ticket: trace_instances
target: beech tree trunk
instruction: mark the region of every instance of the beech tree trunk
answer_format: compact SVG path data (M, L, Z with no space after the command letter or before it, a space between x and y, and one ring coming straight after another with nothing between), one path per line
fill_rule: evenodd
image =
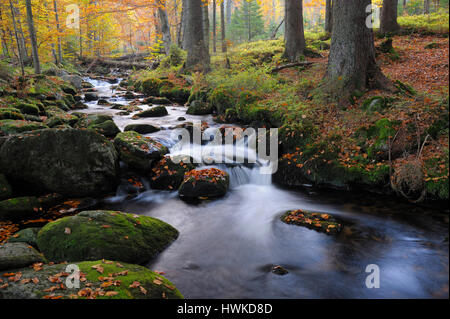
M33 64L36 75L41 73L41 69L40 64L38 53L38 48L36 36L36 32L35 30L33 17L31 4L31 0L26 0L26 4L27 18L29 32L31 43L32 48Z
M424 0L424 14L429 14L430 12L430 0Z
M225 15L225 11L224 0L222 0L220 5L221 19L221 48L223 53L227 52L226 34L225 19L226 19Z
M333 11L333 28L330 52L326 76L327 84L331 90L330 93L336 93L340 97L345 98L357 89L363 91L365 88L376 87L383 89L392 89L392 84L382 73L375 60L375 52L374 45L373 30L367 27L366 20L370 13L366 13L366 7L371 4L371 0L334 0Z
M332 0L326 0L326 4L325 21L325 30L326 32L331 33L332 31L332 4L333 6Z
M305 45L302 8L302 0L285 0L285 47L284 58L291 62L297 62L304 53Z
M62 45L60 33L61 32L60 27L59 16L57 2L56 0L53 1L54 6L54 10L55 16L56 26L58 33L57 53L57 57L58 63L62 63L63 59L62 54Z
M166 9L165 2L163 3L162 4L160 0L160 6L158 6L158 15L160 23L160 31L162 35L162 40L164 44L164 50L166 55L169 54L170 47L172 43L172 42L169 23Z
M383 0L383 5L381 10L380 23L380 32L383 33L388 33L398 31L400 28L397 22L397 16L398 0Z
M208 3L202 2L203 27L204 37L204 41L207 52L211 51L210 50L210 33L209 31L210 27L208 11Z
M202 6L202 0L186 0L186 26L185 43L187 52L188 52L185 66L186 70L199 69L204 72L208 72L210 68L210 60L209 53L206 48L204 36Z
M213 22L212 20L213 26L213 52L216 53L216 0L213 0Z
M226 7L226 19L227 25L229 25L231 24L232 10L233 4L233 0L227 0ZM221 0L224 1L226 0Z
M10 7L12 20L13 23L14 33L17 45L18 54L18 58L21 69L21 73L23 77L24 75L24 58L21 51L17 25L15 14L15 10L14 8L11 0L9 0Z

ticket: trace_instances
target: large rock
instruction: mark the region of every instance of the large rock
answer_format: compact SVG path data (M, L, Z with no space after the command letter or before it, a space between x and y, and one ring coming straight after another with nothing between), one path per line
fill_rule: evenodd
M143 111L135 115L136 118L143 118L158 117L162 117L168 115L168 111L167 111L166 107L162 106L157 106L145 111Z
M40 122L35 122L20 120L11 120L7 119L9 120L0 120L0 131L7 135L12 135L37 130L48 128L48 126Z
M121 160L126 163L129 167L144 171L149 171L153 163L169 152L168 148L149 137L142 137L139 133L132 131L120 133L116 136L114 143L120 155Z
M77 128L84 128L91 129L107 137L113 138L121 131L114 122L112 116L95 114L87 115L83 114L78 122L75 126Z
M341 232L343 228L343 223L335 218L329 214L325 213L313 212L300 209L299 210L289 211L282 215L281 219L284 223L304 227L310 229L330 235L335 235Z
M184 180L180 187L179 192L180 197L184 199L195 199L212 198L224 196L227 192L229 187L229 175L225 172L214 168L201 170L193 170L185 174Z
M91 92L87 92L86 94L85 92L85 101L95 101L99 100L99 96L95 93Z
M100 195L115 191L117 185L119 169L118 156L113 144L101 135L89 130L61 129L47 129L9 137L2 145L0 149L0 166L12 184L19 184L36 192L58 193L64 195L76 197L83 197Z
M0 273L0 277L8 284L0 283L0 299L182 299L182 295L171 282L160 275L141 266L104 260L79 262L74 264L41 265L34 268L26 268ZM67 288L67 282L74 282L67 276L75 274L73 266L79 267L80 275L79 288Z
M28 219L35 219L39 217L39 213L43 210L41 208L41 204L37 197L21 197L19 198L14 198L6 200L0 202L0 220L17 221Z
M41 228L34 227L36 228L30 228L24 229L18 232L12 237L7 241L10 243L24 243L32 246L37 249L37 235Z
M8 270L25 267L35 263L44 262L45 260L42 255L37 252L34 248L27 244L23 243L8 243L0 246L0 271Z
M126 132L130 131L134 131L140 134L148 134L157 132L161 130L160 128L149 124L131 124L127 126L126 126L124 130Z
M38 246L41 252L50 260L55 262L89 260L108 259L139 264L146 264L178 237L178 231L171 226L159 220L150 217L133 215L119 212L103 211L87 211L74 216L64 218L48 224L42 228L38 235Z
M6 178L3 174L0 173L0 201L8 198L12 197L12 189Z
M79 90L82 89L82 85L83 81L81 77L77 75L63 75L61 78L66 81L68 82L74 87Z

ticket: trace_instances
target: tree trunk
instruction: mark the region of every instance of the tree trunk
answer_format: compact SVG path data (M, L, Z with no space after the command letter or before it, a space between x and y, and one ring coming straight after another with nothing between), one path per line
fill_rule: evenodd
M210 27L208 9L208 3L206 2L202 2L202 7L203 25L204 41L207 52L209 53L210 49Z
M284 58L291 62L295 62L299 60L302 55L303 55L305 47L305 43L303 21L302 4L302 0L285 0L285 47Z
M57 31L58 33L58 38L57 51L58 63L62 63L63 60L62 53L61 33L60 26L58 9L57 2L56 0L53 0L55 17Z
M333 11L333 25L332 38L326 78L331 94L337 94L340 98L345 99L357 89L361 91L367 88L374 87L385 89L392 89L392 84L382 73L375 60L375 51L374 46L373 31L366 26L366 20L370 13L366 13L366 7L371 4L371 0L334 0Z
M429 14L430 12L430 0L424 0L424 14Z
M186 49L187 45L186 47L186 18L187 4L187 0L182 0L182 8L181 25L182 23L181 30L181 37L180 46L182 49Z
M216 49L216 0L213 0L213 22L212 20L213 26L213 51L215 54L217 50Z
M226 20L228 27L231 23L232 12L233 0L227 0L226 7ZM224 1L226 0L221 0Z
M224 0L222 0L220 4L221 23L221 44L222 52L225 53L227 52L226 33L225 20L225 11Z
M163 3L159 2L160 6L158 6L158 15L160 23L160 31L162 34L162 40L164 44L164 50L166 55L169 54L170 47L172 42L171 37L170 28L168 20L165 2Z
M384 0L383 5L381 10L380 23L380 32L383 33L397 32L400 28L397 22L397 12L398 0Z
M332 31L332 11L333 1L331 0L326 0L326 4L325 21L325 31L329 33L333 32Z
M41 72L40 63L38 53L38 48L36 36L36 32L35 30L33 17L31 4L31 0L26 0L26 4L27 18L29 32L31 43L32 49L33 61L34 69L36 74L40 74Z
M11 0L9 0L10 7L13 25L15 38L16 39L18 54L21 71L22 76L24 76L24 62L20 46L20 42L18 34L18 30L15 15L15 10L14 8Z
M26 43L22 27L21 13L19 9L13 5L14 14L16 18L17 35L19 40L19 49L21 53L23 64L28 63L28 55ZM19 1L16 1L16 4L19 5Z
M186 30L185 39L186 49L188 53L185 68L189 70L197 68L204 72L208 72L210 67L210 60L209 53L206 49L203 29L202 8L202 0L186 0L187 7L186 14Z

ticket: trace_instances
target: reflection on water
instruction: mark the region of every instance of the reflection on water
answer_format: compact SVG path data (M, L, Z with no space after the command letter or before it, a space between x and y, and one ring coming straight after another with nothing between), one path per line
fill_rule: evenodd
M270 176L260 175L258 168L236 166L217 166L230 173L231 189L225 198L194 205L179 200L176 193L148 190L131 199L119 189L116 196L106 200L105 208L156 217L176 227L180 232L180 237L148 266L152 269L165 272L168 279L172 281L187 298L448 298L448 210L424 208L401 202L397 199L380 197L369 194L360 195L327 191L316 193L308 193L282 189L271 184ZM329 213L344 220L347 226L338 237L329 236L304 228L283 224L279 219L280 215L287 210L299 208ZM186 109L182 107L168 107L169 116L155 119L142 119L137 123L147 123L168 128L177 124L178 117L183 116L188 120L201 119L214 126L211 117L190 117L185 114ZM365 285L366 277L365 268L370 264L379 265L381 273L381 289L368 289ZM112 110L90 103L88 112L116 114ZM130 117L113 116L120 129L131 123L136 123ZM290 272L285 276L278 276L271 273L272 265L281 265ZM150 135L159 138L171 145L169 129ZM110 84L99 83L105 92L110 90Z

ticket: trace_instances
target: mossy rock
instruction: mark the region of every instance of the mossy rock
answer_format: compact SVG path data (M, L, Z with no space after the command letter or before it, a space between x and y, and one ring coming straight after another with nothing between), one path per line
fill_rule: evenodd
M61 84L61 90L65 93L70 95L73 96L77 94L77 90L71 85L67 84Z
M0 246L0 271L10 270L25 267L35 263L45 262L45 258L35 249L29 245L24 243L7 243Z
M308 211L299 209L301 210L288 211L280 218L284 223L294 225L300 226L330 235L335 235L341 232L343 228L342 222L337 220L329 214L313 212Z
M187 111L187 114L192 115L205 115L212 114L214 109L212 106L207 103L198 100L194 100L190 105Z
M0 220L17 221L28 219L35 219L39 217L42 210L41 205L37 197L21 197L19 198L13 198L6 200L0 202Z
M140 264L147 263L156 256L178 237L178 231L171 226L157 219L149 217L110 211L87 211L74 216L64 218L48 224L42 228L38 235L38 246L40 250L49 260L57 262L65 261L74 262L72 261L107 259Z
M32 246L37 249L37 235L41 228L28 228L22 230L18 232L12 237L7 241L10 243L24 243Z
M143 118L160 117L167 116L168 114L166 107L162 106L157 106L148 110L140 112L141 113L136 114L136 117L139 118Z
M130 167L140 170L149 171L153 163L169 152L169 150L162 144L149 137L142 137L139 133L132 131L120 133L116 136L114 141L116 148L120 155L121 160L127 164Z
M3 200L7 199L12 197L13 191L12 193L12 188L11 186L4 175L0 173L0 201Z
M118 110L120 110L125 111L129 113L143 110L139 107L134 105L124 105L116 104L111 107L111 109Z
M144 104L153 105L168 105L173 104L170 100L165 97L148 97L150 98L146 98L143 102Z
M124 130L125 132L132 131L136 132L140 134L149 134L157 132L161 130L161 128L148 124L131 124L127 126L126 126Z
M212 168L211 169L199 170L193 170L185 174L184 179L179 189L179 194L182 199L206 199L222 197L226 194L229 188L230 179L227 173L218 169Z
M1 131L7 135L12 135L32 131L44 129L49 127L48 126L42 123L38 122L34 122L18 120L0 120L0 131Z
M396 80L394 84L398 91L408 96L413 96L417 95L417 91L411 86L398 80Z
M166 97L170 100L180 104L185 104L188 100L190 96L190 90L185 88L175 87L162 87L160 91L160 96Z
M85 95L85 101L91 102L89 101L95 101L99 100L99 98L98 94L97 94L93 92L86 92Z
M77 113L77 118L79 115L79 119L75 126L77 128L90 128L96 125L98 125L108 121L113 121L113 117L109 115L95 114L89 114L89 115L81 113Z
M142 82L141 89L143 93L149 96L157 96L159 95L159 91L162 85L162 81L159 79L154 78L150 78L148 79L147 79Z
M39 112L39 108L36 105L27 103L19 103L15 105L15 108L19 109L23 114L27 114L32 115L39 116L40 110Z
M68 196L79 197L93 196L106 194L116 189L118 178L119 166L118 155L112 143L99 134L90 130L60 129L46 129L8 137L0 148L0 166L12 185L20 185L22 190L38 191L44 193L57 193Z
M113 138L122 131L120 131L120 130L114 122L110 120L109 120L102 123L93 125L88 128L92 129L108 138Z
M66 125L73 126L77 123L79 119L75 116L64 111L55 106L51 106L53 107L47 107L46 111L48 119L44 121L44 124L51 128L61 125Z
M0 120L8 120L6 119L15 120L23 120L25 119L24 116L19 109L15 108L0 108Z
M186 156L181 156L175 157L172 161L172 157L166 156L162 160L158 162L152 170L152 174L150 180L150 184L152 189L175 191L179 188L184 179L185 174L190 171L196 167L191 163L192 159Z
M8 282L8 286L0 290L0 299L183 299L182 295L171 282L160 275L142 266L115 261L99 260L78 262L70 265L64 264L42 265L38 271L32 268L15 269L6 273L0 273L1 278L7 278L18 273L22 275L21 280ZM68 276L74 273L72 266L77 266L80 272L80 287L71 289L67 287ZM55 283L51 282L48 278L52 278ZM58 285L60 289L54 289ZM34 283L31 279L35 279Z

